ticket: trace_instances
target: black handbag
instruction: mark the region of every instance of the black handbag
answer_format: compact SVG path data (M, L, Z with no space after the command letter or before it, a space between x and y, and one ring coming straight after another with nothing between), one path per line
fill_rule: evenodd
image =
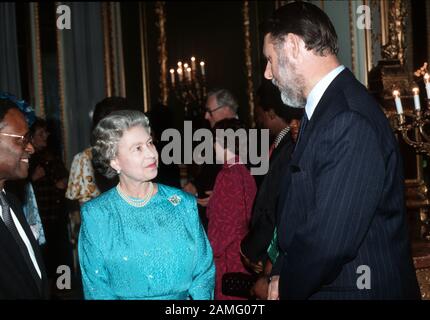
M250 291L257 279L257 275L240 272L227 272L222 277L222 294L228 296L232 296L246 298L250 298L251 296Z

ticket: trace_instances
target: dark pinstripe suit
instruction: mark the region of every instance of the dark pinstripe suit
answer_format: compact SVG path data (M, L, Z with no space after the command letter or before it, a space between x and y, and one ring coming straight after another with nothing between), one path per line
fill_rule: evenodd
M404 201L404 181L402 163L397 143L387 120L377 103L368 93L365 87L358 82L349 70L345 69L333 81L324 93L302 135L295 151L281 191L279 219L279 242L282 254L275 267L280 271L280 299L408 299L419 298L419 290L411 257ZM359 276L356 269L361 265L368 265L371 271L371 289L358 289L356 284Z

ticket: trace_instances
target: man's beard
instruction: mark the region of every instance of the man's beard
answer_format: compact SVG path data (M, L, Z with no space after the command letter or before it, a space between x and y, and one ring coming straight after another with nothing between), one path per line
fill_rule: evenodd
M281 93L281 98L283 103L288 106L298 108L305 108L306 100L302 92L304 85L304 81L303 77L296 74L295 69L289 62L286 58L280 56L279 63L279 74L280 78L284 80L284 84L282 84L273 78L272 81L273 84L278 87ZM287 66L289 70L287 72Z

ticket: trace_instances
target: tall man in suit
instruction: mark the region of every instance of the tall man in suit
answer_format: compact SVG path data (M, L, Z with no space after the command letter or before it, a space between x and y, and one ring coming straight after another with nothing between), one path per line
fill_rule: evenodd
M6 181L26 178L28 172L29 158L34 151L33 147L30 143L30 137L27 123L23 114L12 101L5 99L0 99L0 262L0 299L44 299L48 297L47 280L45 271L38 245L25 218L20 204L16 197L4 191L4 185Z
M363 85L358 82L350 71L340 64L336 56L338 49L336 32L327 15L315 5L307 2L294 2L279 8L266 25L263 52L268 61L264 75L279 87L284 104L305 109L297 144L281 188L278 221L278 235L281 252L274 266L269 291L269 299L418 299L420 295L410 251L405 210L402 162L397 143L385 115Z
M267 173L262 180L255 199L248 233L241 242L241 252L244 264L260 276L253 288L253 294L259 299L267 300L268 279L272 268L272 264L267 251L274 235L278 199L280 190L279 186L291 158L298 132L299 121L303 114L303 109L289 107L284 105L280 97L278 88L265 78L257 91L255 113L258 117L255 122L262 128L269 129L272 142L269 151L270 165Z

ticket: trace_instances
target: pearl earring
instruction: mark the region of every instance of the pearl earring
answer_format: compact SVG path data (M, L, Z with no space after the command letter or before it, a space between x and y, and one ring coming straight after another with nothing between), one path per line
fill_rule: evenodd
M117 170L117 171L118 176L121 172L121 170Z

